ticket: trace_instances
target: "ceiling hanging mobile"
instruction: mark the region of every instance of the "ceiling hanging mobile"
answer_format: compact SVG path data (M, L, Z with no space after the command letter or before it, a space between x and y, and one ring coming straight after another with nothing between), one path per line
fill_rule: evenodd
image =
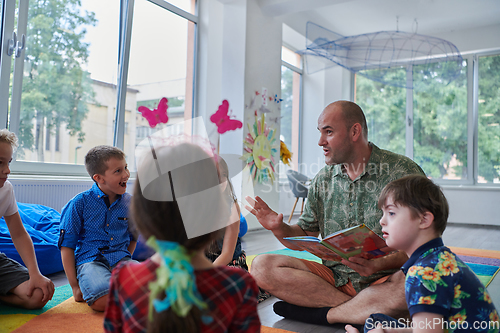
M372 80L399 87L414 88L412 81L408 82L406 76L401 68L410 64L415 66L414 70L421 74L422 81L437 81L446 84L456 79L461 73L463 65L463 59L457 47L449 41L431 36L399 31L383 31L351 36L343 36L311 22L307 22L306 29L306 49L297 52L304 55L307 72L311 74L337 65L341 66L357 74L362 75Z

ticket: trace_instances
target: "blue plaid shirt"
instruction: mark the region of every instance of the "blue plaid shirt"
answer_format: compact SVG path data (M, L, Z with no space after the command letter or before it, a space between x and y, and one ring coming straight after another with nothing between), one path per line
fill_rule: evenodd
M61 214L60 233L58 246L71 248L75 250L75 260L76 266L96 260L107 261L110 267L125 257L131 257L128 247L131 241L135 239L129 227L128 211L131 195L127 193L120 196L110 205L108 196L102 192L95 182L91 188L77 195L64 206Z

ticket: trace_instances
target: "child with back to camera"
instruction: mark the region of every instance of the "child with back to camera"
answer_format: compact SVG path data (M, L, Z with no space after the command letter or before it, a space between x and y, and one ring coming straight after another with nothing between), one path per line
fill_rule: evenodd
M241 245L241 240L238 235L240 226L240 210L229 175L228 167L226 161L220 156L215 156L220 181L223 185L223 196L228 202L230 209L229 225L227 226L223 237L212 242L206 251L206 256L213 262L215 266L221 266L225 265L242 268L248 271L248 267L246 263L246 255Z
M109 301L105 312L104 327L105 332L260 332L260 322L257 312L257 285L249 273L237 268L225 266L215 266L205 255L205 249L214 240L221 236L220 227L211 228L211 223L220 220L227 221L229 216L229 206L222 193L213 159L198 146L186 143L173 146L155 147L154 153L138 160L138 171L131 207L132 217L140 233L148 240L148 244L157 251L152 257L140 263L126 263L116 268L112 273ZM191 212L202 217L203 225L199 227L209 231L189 238ZM205 188L216 188L209 196L198 202L193 198L202 191L199 184L215 175L216 184ZM188 162L183 164L181 158Z
M406 301L413 322L401 319L397 320L382 314L372 314L365 322L365 331L378 332L499 332L499 319L498 314L486 289L467 265L462 262L450 249L444 246L441 236L446 227L449 209L447 201L440 188L429 179L420 175L411 175L391 182L382 190L378 203L383 212L380 224L388 246L406 252L410 259L401 267L406 276L405 287ZM347 324L346 331L350 333L359 331Z
M0 252L0 301L19 307L30 309L37 309L41 308L52 298L54 291L54 285L51 280L42 275L39 270L32 241L24 226L19 214L12 184L7 179L10 172L10 165L14 151L17 147L17 139L16 135L5 128L0 131L0 217L4 217L7 226L13 243L15 247L26 266L26 268L16 261L9 258L4 254Z

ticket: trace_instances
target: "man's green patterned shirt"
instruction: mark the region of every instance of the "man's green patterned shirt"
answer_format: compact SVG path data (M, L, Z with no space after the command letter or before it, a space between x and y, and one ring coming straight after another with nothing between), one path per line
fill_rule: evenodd
M327 165L317 174L311 183L304 212L299 219L298 225L305 231L319 232L323 238L337 231L364 223L377 234L382 235L379 222L382 216L382 212L377 205L379 195L386 184L394 180L410 174L420 174L425 175L422 169L412 160L404 156L381 149L371 143L372 152L364 171L353 181L346 173L344 165ZM372 282L386 275L394 273L397 269L378 272L368 277L363 277L353 270L346 266L337 262L323 260L323 264L331 268L334 274L337 287L344 285L350 279L358 292L366 287Z

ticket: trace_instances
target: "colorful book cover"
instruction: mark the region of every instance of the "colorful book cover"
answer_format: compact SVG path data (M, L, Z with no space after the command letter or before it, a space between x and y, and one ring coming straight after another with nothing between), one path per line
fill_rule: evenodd
M370 229L364 224L342 230L329 235L322 240L311 236L287 237L283 239L325 260L330 260L339 261L353 257L360 257L366 259L372 259L384 256L394 251L386 245L385 240Z

